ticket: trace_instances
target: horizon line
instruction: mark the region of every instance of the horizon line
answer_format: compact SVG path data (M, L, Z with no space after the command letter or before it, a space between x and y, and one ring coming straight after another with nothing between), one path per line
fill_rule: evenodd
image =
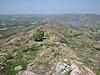
M60 14L85 14L83 15L87 14L91 14L94 15L92 14L99 15L100 15L100 14L96 13L24 13L26 14L22 13L12 13L4 14L0 13L0 15L51 15L55 14L53 15Z

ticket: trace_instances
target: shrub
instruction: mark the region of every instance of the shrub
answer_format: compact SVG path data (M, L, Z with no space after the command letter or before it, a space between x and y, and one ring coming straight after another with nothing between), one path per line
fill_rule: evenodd
M93 47L98 51L100 51L100 48L98 47Z
M35 42L39 41L43 41L44 33L43 31L37 31L33 36L34 41L37 41Z

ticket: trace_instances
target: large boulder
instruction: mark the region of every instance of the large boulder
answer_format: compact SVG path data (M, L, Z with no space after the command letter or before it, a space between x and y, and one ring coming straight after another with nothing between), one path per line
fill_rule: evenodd
M68 71L69 71L70 67L70 66L65 63L63 63L59 62L56 66L56 74L54 75L61 75Z
M75 64L73 64L75 63L71 64L71 68L72 70L70 74L71 75L78 75L82 72L78 69L80 68Z
M79 69L75 69L71 71L70 75L80 75L80 70Z
M59 62L56 66L56 75L61 75L64 68L64 66L60 63Z

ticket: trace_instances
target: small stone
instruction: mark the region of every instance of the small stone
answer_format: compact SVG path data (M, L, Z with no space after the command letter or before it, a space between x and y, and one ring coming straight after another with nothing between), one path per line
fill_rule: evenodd
M68 46L64 43L63 44L64 46Z
M64 61L67 62L67 59L65 57Z
M56 42L56 44L59 44L59 42Z
M63 63L63 66L67 67L67 64L65 63Z
M23 72L24 71L20 71L15 75L21 75Z
M33 71L36 66L34 63L29 63L27 66L27 70L29 71Z
M21 65L16 67L15 66L15 71L18 71L23 69Z
M44 52L43 52L38 55L42 56L44 55Z
M67 71L65 70L61 73L63 74Z

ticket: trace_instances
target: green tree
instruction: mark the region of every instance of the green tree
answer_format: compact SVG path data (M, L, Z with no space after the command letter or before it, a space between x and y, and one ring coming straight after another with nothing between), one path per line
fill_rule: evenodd
M34 41L38 42L39 41L43 41L44 33L44 31L37 31L33 36Z

